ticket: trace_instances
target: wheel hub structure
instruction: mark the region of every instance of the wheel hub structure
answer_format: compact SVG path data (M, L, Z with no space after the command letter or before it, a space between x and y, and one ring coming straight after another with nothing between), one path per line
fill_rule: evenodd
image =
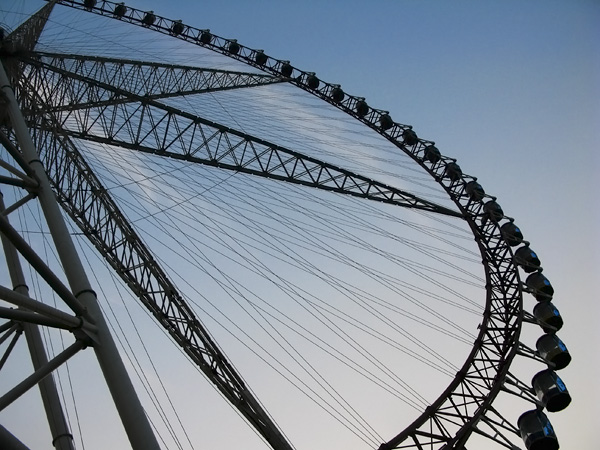
M243 436L253 435L245 448L308 448L421 449L506 448L558 449L558 441L543 410L554 412L567 406L571 397L557 374L571 359L556 333L563 326L540 262L514 221L479 183L433 143L355 95L283 60L179 21L110 1L51 1L13 29L3 29L0 53L3 70L1 113L0 223L7 270L0 280L0 369L4 375L0 403L4 420L0 441L19 449L22 430L10 424L10 412L31 388L39 384L53 444L66 449L84 445L84 406L63 394L84 355L94 353L132 448L190 448L207 445L208 434L237 436L236 428L216 432L210 424L222 407ZM32 354L33 371L24 374L21 353ZM167 372L182 381L161 381ZM533 345L530 336L542 335Z

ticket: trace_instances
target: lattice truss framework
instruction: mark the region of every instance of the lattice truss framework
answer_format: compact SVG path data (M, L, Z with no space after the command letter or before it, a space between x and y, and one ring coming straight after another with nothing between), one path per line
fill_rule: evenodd
M523 288L511 248L500 231L500 225L507 220L499 208L489 207L495 200L479 190L474 194L465 187L476 179L461 172L454 160L432 151L434 143L418 138L408 126L393 122L387 125L386 112L368 107L362 99L335 91L336 85L314 82L310 73L286 66L287 62L269 58L263 60L260 52L239 45L233 53L232 42L213 35L203 39L204 31L186 27L173 32L177 23L157 16L150 27L260 67L262 74L214 70L138 61L28 51L13 55L7 63L22 107L61 205L169 334L225 396L267 440L275 448L290 448L215 344L92 171L73 139L87 140L284 181L461 218L469 223L480 249L485 269L488 296L480 333L465 364L443 394L410 426L379 449L462 449L472 433L479 434L506 448L514 449L512 434L519 432L491 404L502 389L536 404L530 389L509 372L510 363L517 353L539 359L536 353L518 342L523 319L535 321L521 309ZM185 95L254 87L281 82L290 82L334 105L387 138L437 180L456 203L457 211L442 207L401 190L168 105L160 100ZM131 9L120 19L145 27L146 13ZM93 12L113 16L115 4L99 1ZM18 184L36 194L30 183L11 181ZM83 8L83 2L63 1L67 5ZM31 20L31 30L40 24Z

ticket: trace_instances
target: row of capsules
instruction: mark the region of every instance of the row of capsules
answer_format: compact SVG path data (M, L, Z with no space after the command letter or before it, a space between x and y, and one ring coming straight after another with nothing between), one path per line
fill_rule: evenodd
M545 333L537 340L535 354L548 364L548 368L536 374L532 380L532 387L539 400L538 408L523 413L518 420L518 426L528 450L558 450L559 446L557 437L548 418L543 411L544 407L548 412L555 412L564 410L571 403L571 398L565 385L556 372L565 368L571 362L571 357L565 345L556 333L563 327L563 321L561 315L552 302L554 290L550 282L543 274L540 260L536 253L529 247L529 243L523 240L523 235L517 226L512 221L502 225L502 232L510 246L515 247L523 243L514 253L514 260L528 276L525 281L525 290L534 296L537 302L533 310L533 317Z
M522 438L528 450L559 450L559 445L556 435L548 418L543 411L544 407L548 412L562 411L570 404L571 398L563 382L556 372L566 367L571 362L571 357L565 345L555 333L562 328L563 320L558 310L551 301L555 290L549 281L542 273L541 263L537 255L530 247L528 242L523 239L523 234L511 218L500 227L501 234L510 247L518 247L513 253L514 262L528 275L524 284L524 290L534 296L537 302L533 310L533 319L545 333L537 340L534 355L545 362L549 367L533 376L531 383L531 390L538 398L537 408L524 413L519 417L517 424ZM484 216L498 222L505 217L501 207L494 199L485 203L483 208ZM486 195L481 185L474 179L465 183L465 191L472 200L481 201ZM446 165L445 176L454 181L460 180L462 173L460 167L454 160ZM424 149L423 159L435 164L442 158L439 151L433 144ZM418 139L412 130L406 130L403 135L407 144Z
M316 91L321 87L321 80L312 72L303 72L291 65L289 61L272 58L265 54L263 50L246 49L252 57L250 61L259 66L266 67L269 60L268 68L277 72L284 78L290 78L294 75L299 75L294 78L296 82L303 84L311 90ZM200 44L212 46L226 54L234 56L240 54L242 47L236 39L223 39L212 34L208 28L199 32L195 38ZM330 98L335 102L340 104L347 96L340 85L326 83L320 96ZM153 11L141 12L134 9L134 13L141 13L141 24L147 27L158 26L162 27L169 22L155 15ZM353 112L359 117L363 117L373 110L368 106L364 99L351 96ZM168 29L169 33L175 36L183 35L187 27L179 20L174 20ZM385 131L395 125L388 113L384 112L380 114L379 122L380 128ZM130 11L123 3L117 3L112 13L118 19L124 18ZM97 0L84 0L84 4L87 9L94 9L97 4ZM403 136L407 140L412 136Z
M556 372L566 367L571 362L571 357L565 345L555 333L563 327L563 320L558 310L551 301L555 290L549 281L542 273L541 263L537 255L530 247L528 242L523 239L523 234L511 218L500 227L501 234L510 247L518 247L513 254L514 262L528 275L524 284L524 290L534 296L537 302L533 310L533 318L545 333L537 340L535 355L545 362L549 367L533 376L531 383L531 390L538 398L537 408L524 413L519 417L517 424L522 438L528 450L559 450L559 445L556 435L548 418L543 411L544 407L549 413L564 410L571 403L571 398L565 385ZM494 199L485 203L483 208L484 216L498 222L505 217L500 205ZM474 179L465 183L465 192L472 200L481 201L485 196L485 192L480 184ZM443 176L455 182L462 178L462 170L455 160L446 164ZM435 145L428 145L423 151L423 160L435 165L443 159ZM418 137L410 127L401 134L405 144L411 146L417 143ZM389 115L385 114L380 117L380 126L384 129L390 129L394 125Z
M511 248L524 244L514 251L514 260L528 275L525 281L525 291L532 293L538 302L533 311L533 316L545 333L536 342L536 355L548 364L548 368L536 374L532 380L532 390L539 399L538 408L522 414L517 422L519 430L528 450L559 450L558 441L549 420L542 410L553 412L560 411L567 407L571 398L564 384L556 372L566 367L572 359L566 347L555 333L564 325L559 312L551 301L554 291L548 279L543 275L540 261L536 254L523 239L522 233L511 219L500 227L501 233ZM494 199L484 204L484 214L498 223L504 216L502 209ZM475 179L465 183L465 191L473 200L482 201L486 194L481 186ZM446 164L444 175L452 181L457 181L462 178L462 170L455 160ZM423 159L433 164L438 163L442 158L441 153L433 144L424 149ZM410 127L403 130L402 135L403 143L411 147L420 141L417 135ZM379 118L379 126L384 132L397 125L387 112L382 112ZM366 116L370 109L364 99L358 97L354 105L355 113L360 117ZM331 85L328 94L336 102L341 102L346 95L338 85ZM307 73L304 82L312 90L319 89L319 80L314 73ZM290 77L294 70L288 61L281 61L279 67L282 76ZM226 50L230 53L237 54L240 48L236 40L230 40ZM255 62L260 65L264 65L268 58L260 49L255 55ZM208 44L213 36L206 30L199 38L203 43Z
M558 441L549 420L542 410L553 412L562 410L569 405L571 398L564 384L556 372L569 364L571 357L566 347L556 334L563 324L560 314L551 301L554 291L548 279L543 275L540 260L524 239L520 230L511 219L500 227L502 235L512 248L524 244L514 251L514 260L528 275L525 281L526 291L534 295L538 302L533 311L533 316L545 333L536 342L536 355L547 363L548 368L536 374L532 380L532 388L539 400L538 408L522 414L517 422L519 430L528 450L559 450ZM465 183L465 191L474 200L481 201L486 195L481 185L474 179ZM484 204L484 214L497 222L504 217L501 207L493 200ZM462 178L461 168L454 160L446 164L444 175L452 181L457 181ZM424 149L423 160L436 165L442 158L440 151L432 144ZM412 146L418 143L419 137L410 127L403 130L402 138L405 145ZM379 127L384 131L391 129L396 124L387 112L382 112L379 116ZM354 105L355 113L360 117L366 116L370 110L363 98L356 98ZM313 73L304 73L305 77L302 81L312 90L319 89L320 81ZM341 102L346 95L338 85L331 85L328 94L336 102ZM295 70L288 61L279 61L277 65L282 76L290 77ZM238 54L241 48L235 39L226 40L225 51L233 55ZM255 63L261 66L266 64L269 57L261 50L255 50L254 55ZM199 41L206 45L212 43L213 37L209 30L204 30L198 37ZM142 23L147 26L152 26L157 18L151 10L142 18ZM183 32L185 26L179 21L174 21L170 30L172 34L177 35ZM117 5L114 14L120 18L127 12L126 7L122 3Z

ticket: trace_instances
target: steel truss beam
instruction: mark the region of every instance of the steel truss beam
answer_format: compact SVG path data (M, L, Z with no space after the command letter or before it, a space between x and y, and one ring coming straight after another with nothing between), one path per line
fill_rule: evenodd
M50 361L38 356L44 344L34 336L29 345L35 372L0 398L0 408L4 408L34 385L46 381L49 374L79 350L91 345L96 356L132 447L136 449L159 449L158 444L131 382L98 304L96 296L90 285L65 223L49 181L46 170L35 147L13 91L2 60L0 71L1 100L8 112L6 121L1 125L11 127L23 158L16 158L16 162L28 164L34 179L39 183L34 192L37 198L69 286L67 289L58 278L10 225L4 215L0 213L0 228L8 266L11 278L19 294L26 294L27 287L21 272L16 250L30 262L35 270L46 279L54 290L59 288L65 291L59 294L78 315L94 323L97 333L89 333L83 330L73 330L77 341ZM33 321L61 326L60 320L44 320L43 316L35 316ZM43 401L46 405L48 390L41 389ZM60 432L61 437L69 439L68 433ZM26 323L25 330L27 336L27 328L37 329ZM10 144L8 150L10 154L14 149ZM17 319L28 319L22 315ZM14 300L22 302L23 298Z
M499 434L499 427L512 434L517 430L492 409L492 402L501 390L508 373L508 367L518 351L522 309L522 292L518 270L514 264L512 251L501 235L498 222L501 218L492 218L484 209L482 200L473 199L465 190L465 183L474 179L466 175L454 181L446 177L446 166L454 160L443 157L435 162L429 162L424 158L426 143L420 142L408 150L432 176L436 177L454 199L469 223L482 253L488 289L484 319L472 352L454 380L440 397L412 424L391 440L381 445L380 450L403 449L462 449L471 434L475 432L507 447L510 441ZM485 414L496 414L496 419L488 419Z
M4 366L4 365L8 359L18 340L23 332L23 328L21 324L10 321L8 321L3 324L0 339L0 345L2 345L12 334L12 338L0 359L0 371Z
M56 2L50 1L46 5L24 22L6 37L2 45L2 53L9 51L13 53L21 54L29 52L35 47Z
M34 61L40 59L48 65L64 73L75 74L85 80L87 84L74 85L64 84L55 84L50 79L44 86L48 89L55 89L50 95L57 95L62 99L69 98L69 103L58 103L50 106L55 110L72 110L103 106L101 105L136 101L136 97L121 95L117 92L108 92L93 83L118 87L121 91L151 100L261 86L282 83L284 79L265 74L231 71L143 61L101 57L42 52L36 52L31 55ZM32 76L41 76L39 72Z
M33 137L60 203L85 234L171 336L220 391L246 418L274 449L283 450L291 449L268 415L263 409L191 310L130 225L110 196L93 173L70 138L57 132L47 131L59 129L51 114L38 116Z
M43 157L61 202L73 218L142 300L155 316L192 359L224 394L271 444L275 448L286 448L287 444L243 383L241 379L230 366L208 334L203 328L133 231L85 162L71 140L64 136L60 138L48 130L65 130L55 117L72 113L49 107L45 112L44 118L38 114L36 139L38 148L43 149ZM70 80L70 86L86 86L83 90L87 93L91 92L89 83L73 83L73 78L64 77L60 80ZM140 97L127 92L121 97L140 102ZM57 89L44 93L50 98L58 99ZM130 105L123 102L116 102L111 106L126 107ZM46 102L32 100L32 104L46 106ZM27 78L30 83L37 84L43 80ZM62 92L70 92L77 99L72 88L65 88ZM57 84L47 82L39 86L52 86ZM150 98L143 98L144 102L155 103ZM111 94L115 94L114 89L105 89ZM65 104L58 100L56 105ZM41 72L37 70L37 76L41 76ZM79 64L80 69L86 65Z
M380 127L384 112L367 108L366 114L358 113L359 97L341 96L342 100L334 99L334 85L322 82L314 87L309 86L310 75L275 59L267 57L259 51L240 46L234 54L231 50L231 41L212 35L202 41L203 31L186 26L180 32L174 32L176 22L157 16L152 24L144 23L146 12L129 8L123 20L203 46L274 74L288 73L288 81L336 106L379 132L409 155L439 181L453 199L470 225L481 251L485 270L488 296L482 324L472 352L455 379L435 402L403 432L380 446L381 450L407 448L420 449L462 449L471 433L476 432L498 442L494 437L501 429L514 434L516 430L499 414L494 419L485 416L495 412L491 405L509 374L508 369L512 360L518 352L522 313L522 289L518 271L513 261L512 252L499 230L499 218L493 218L483 210L483 200L488 198L473 199L465 192L465 183L474 178L464 175L451 179L446 178L446 167L453 160L444 157L432 162L424 158L425 146L432 144L422 139L409 145L402 135L408 126L395 123L389 128ZM122 113L132 127L128 130L119 128L117 122L102 124L97 119L111 110L106 108L82 115L88 122L78 120L67 112L60 112L57 119L67 126L84 126L67 130L72 136L87 138L174 157L194 159L201 152L206 160L205 164L238 170L257 166L263 173L267 168L274 174L289 177L299 165L303 176L321 172L307 164L315 162L308 159L295 159L297 155L279 148L270 148L269 144L205 120L159 104L153 100L138 99L133 105L116 105L112 111ZM97 14L114 17L116 3L99 0L93 8L86 8L82 1L60 0L59 3L82 9L89 9ZM146 114L152 122L151 131L141 128L140 114ZM43 124L40 134L49 134L50 124ZM91 122L102 130L103 135L92 131ZM344 178L345 172L337 172L331 180ZM182 140L191 131L192 140ZM315 185L315 179L300 184ZM366 187L368 180L358 180ZM361 191L360 196L368 197Z
M128 90L127 81L120 85L112 85L110 80L98 80L90 77L82 70L83 64L64 64L65 58L54 58L49 61L30 58L26 60L29 65L22 81L22 89L37 90L42 98L34 104L43 111L52 111L61 131L73 137L127 148L268 178L317 188L407 207L460 217L460 213L428 201L417 196L327 163L159 102L151 98ZM75 110L67 105L76 104Z

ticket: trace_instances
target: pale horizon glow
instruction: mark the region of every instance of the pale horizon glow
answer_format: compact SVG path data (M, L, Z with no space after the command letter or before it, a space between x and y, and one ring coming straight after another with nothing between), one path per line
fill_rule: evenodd
M325 81L339 83L346 92L365 97L370 106L387 110L396 121L412 125L420 137L433 140L443 153L456 158L465 173L475 175L488 193L496 195L505 212L514 219L542 260L544 272L556 290L554 301L566 323L560 334L574 359L560 374L574 399L566 411L549 415L563 449L595 449L600 390L596 380L600 365L596 344L600 343L600 332L595 324L600 313L595 286L595 273L600 267L599 211L595 194L599 191L600 103L600 4L590 0L563 1L499 2L382 1L282 2L245 2L230 0L202 3L187 1L134 0L125 4L210 30L220 36L237 39L250 48L263 48L268 55L289 60L300 69L314 72ZM188 395L183 380L194 375L207 384L192 367L164 380L174 401L186 405L178 414L194 418L195 428L216 415L235 416L213 388L199 387L201 401L211 407L185 401ZM235 417L219 430L231 444L241 435L241 446L250 450L266 448L240 420ZM0 9L0 24L17 17L6 12L22 12L24 18L46 2L38 0L5 0ZM100 414L92 432L99 436L119 426L113 416ZM369 166L374 173L384 166L367 160L369 141L365 141L366 150L343 149L358 157L352 164ZM17 420L25 431L28 423L44 424L41 411L19 410ZM98 374L91 374L89 379L73 379L74 390L102 386ZM156 382L162 369L168 372L173 354L163 354L156 359L157 373L146 374ZM99 145L90 156L99 165L123 164L124 159L109 160ZM322 448L344 449L334 435L319 430ZM150 41L130 58L149 59L156 56ZM144 217L152 213L150 203L137 205L136 219L145 227ZM230 180L206 174L206 190ZM149 345L161 346L167 339L161 334L152 335ZM115 300L110 301L116 315L130 314ZM140 327L151 327L151 321L137 310ZM535 339L541 332L527 328L523 339ZM142 163L133 158L128 162L144 176ZM286 409L285 398L271 398L278 408ZM220 339L235 341L225 330L218 331ZM99 398L108 397L103 387L93 388ZM145 239L152 240L154 229L144 228ZM27 401L33 404L38 392L27 393ZM301 404L296 412L302 422L304 410ZM301 118L308 123L312 118L302 110ZM94 442L86 442L85 449L95 450ZM313 129L322 131L326 124L315 124ZM98 274L100 284L111 278ZM237 120L223 112L222 120ZM86 365L94 363L89 356L83 356ZM24 430L8 429L21 437ZM197 448L216 443L193 443ZM236 211L244 211L242 197ZM341 135L346 131L342 124L336 132ZM240 428L228 428L238 419ZM7 412L0 416L2 424L8 417ZM148 188L147 198L157 195ZM206 323L219 322L208 316ZM265 111L270 99L265 95ZM298 195L293 189L285 195Z

